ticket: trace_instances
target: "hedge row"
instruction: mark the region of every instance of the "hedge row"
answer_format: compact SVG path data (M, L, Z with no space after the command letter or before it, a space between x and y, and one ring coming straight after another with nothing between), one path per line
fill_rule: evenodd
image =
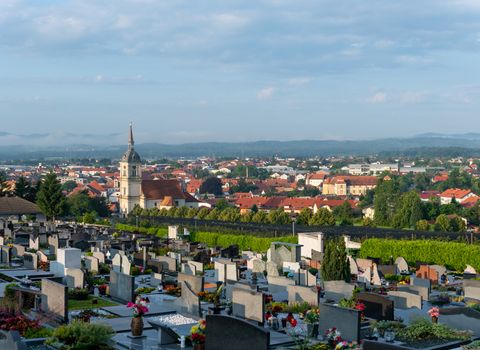
M243 235L233 234L235 235L208 232L197 232L191 234L193 241L201 242L211 247L215 246L226 247L236 244L239 246L240 250L251 250L257 252L266 252L269 248L271 243L279 241L283 242L296 243L298 242L297 237L289 236L291 237L281 237L275 238L271 237L267 238L263 237L257 237L253 235Z
M138 232L146 234L155 235L160 236L158 237L163 237L167 236L168 229L166 228L160 227L162 228L154 227L147 228L143 227L137 227L132 225L120 224L116 224L115 227L116 230L134 232Z
M227 234L210 232L198 232L190 234L193 241L204 243L210 247L218 246L223 247L227 247L234 244L237 244L241 250L245 250L250 249L257 252L266 252L270 246L271 242L279 241L293 243L297 243L297 237L289 236L291 237L257 237L252 235ZM156 235L160 237L165 237L167 234L167 228L145 228L122 224L116 224L115 229L120 230L134 232L136 231L147 234Z
M414 265L418 261L433 264L443 265L450 269L458 271L463 271L468 263L476 269L480 271L480 246L461 243L430 240L400 240L378 239L368 239L363 242L359 255L363 258L370 257L375 258L379 258L386 262L390 260L390 257L396 258L402 256L407 261L409 265Z

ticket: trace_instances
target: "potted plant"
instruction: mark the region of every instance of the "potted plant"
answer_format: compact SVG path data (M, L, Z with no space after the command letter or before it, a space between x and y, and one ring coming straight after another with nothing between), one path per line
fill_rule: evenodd
M142 336L143 330L143 315L148 312L148 304L146 299L139 297L138 296L135 303L130 302L127 304L127 308L131 308L133 311L133 317L131 323L131 331L133 336Z
M334 327L332 328L328 329L325 334L325 339L328 343L331 348L335 348L337 344L344 340L341 337L341 333Z
M206 321L204 320L200 320L197 325L193 326L190 331L190 338L193 345L193 349L196 350L204 350L205 346L205 342L206 336L205 338Z
M307 310L304 315L304 320L307 325L307 336L312 338L316 338L318 337L319 329L319 324L318 326L319 318L319 311L318 307L313 309Z

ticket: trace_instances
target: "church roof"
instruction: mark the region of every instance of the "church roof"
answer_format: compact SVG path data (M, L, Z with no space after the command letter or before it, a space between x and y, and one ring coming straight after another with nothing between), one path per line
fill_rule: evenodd
M174 199L184 199L190 202L192 197L190 196L181 189L180 184L177 180L173 179L166 180L162 179L157 180L142 180L141 186L143 195L148 199L156 199L160 200L166 197L170 197Z

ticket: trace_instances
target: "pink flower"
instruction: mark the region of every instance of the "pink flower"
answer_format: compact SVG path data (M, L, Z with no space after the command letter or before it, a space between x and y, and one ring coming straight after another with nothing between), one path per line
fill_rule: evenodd
M135 304L131 302L128 302L126 306L128 308L130 308L134 306Z

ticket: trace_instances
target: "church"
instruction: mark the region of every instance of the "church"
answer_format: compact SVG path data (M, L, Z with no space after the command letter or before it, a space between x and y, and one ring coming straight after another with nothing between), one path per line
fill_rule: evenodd
M200 203L197 199L185 191L176 179L156 179L152 180L142 179L142 173L141 158L134 148L134 142L132 125L130 125L128 144L128 150L123 156L120 162L120 191L119 202L120 214L124 216L128 215L136 205L148 209L157 207L159 209L184 206L191 207L199 207Z

